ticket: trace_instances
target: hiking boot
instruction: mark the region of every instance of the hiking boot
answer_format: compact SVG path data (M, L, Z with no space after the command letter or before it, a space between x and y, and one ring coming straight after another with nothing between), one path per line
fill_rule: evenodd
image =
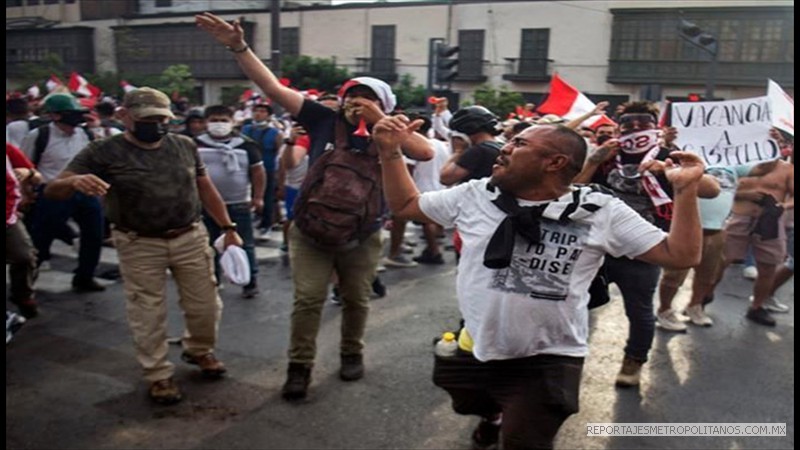
M418 256L412 259L421 264L441 265L445 263L441 254L441 253L435 255L431 254L427 248Z
M356 354L352 355L341 355L341 359L340 378L345 381L355 381L363 378L364 374L363 356L360 354Z
M100 284L93 278L84 278L74 277L72 281L72 286L73 290L77 293L99 292L107 290L104 286Z
M756 309L748 309L748 312L746 314L746 318L752 321L761 325L773 327L777 325L775 320L764 307Z
M669 309L662 312L657 313L657 325L661 328L669 331L682 332L686 331L687 327L685 324L675 311Z
M156 381L151 384L148 393L151 400L159 404L166 405L174 404L182 400L182 395L177 385L172 378Z
M203 375L208 378L221 378L227 370L223 364L218 360L213 353L209 352L202 355L193 356L186 352L182 352L181 358L184 362L199 366Z
M311 370L312 366L308 364L290 362L287 371L287 379L282 388L281 395L286 401L300 400L306 397L309 384L311 380Z
M36 317L38 314L38 304L32 296L28 298L23 300L11 300L12 303L16 305L18 309L20 314L26 319L30 319Z
M482 418L479 424L473 432L471 437L472 447L473 450L483 450L498 449L499 435L501 426L497 425L486 419Z
M713 325L713 320L704 312L703 305L694 305L686 308L685 313L690 319L690 320L694 325L708 327Z
M621 369L616 378L616 386L621 387L632 387L640 385L640 376L643 363L626 355L624 358Z
M247 286L243 287L241 297L247 299L251 299L257 296L260 292L257 286L255 285L251 285L253 286Z
M382 298L386 296L387 290L385 286L382 282L379 277L377 277L373 280L372 285L372 289L378 298Z
M403 255L399 255L395 257L387 257L383 258L382 262L385 266L389 267L402 268L409 268L419 266L416 262L410 260Z

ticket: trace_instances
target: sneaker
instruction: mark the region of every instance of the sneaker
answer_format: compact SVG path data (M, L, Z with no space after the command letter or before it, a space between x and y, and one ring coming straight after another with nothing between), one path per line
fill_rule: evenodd
M337 306L341 306L342 304L342 299L339 292L338 287L333 287L330 302L335 305Z
M482 418L480 422L472 434L471 438L473 450L483 450L498 449L499 436L501 425L497 425L486 419Z
M758 272L756 267L754 266L746 266L743 270L742 274L744 278L752 280L755 280L758 276Z
M11 300L12 303L16 305L18 309L20 314L26 319L30 319L36 317L38 314L38 304L34 298L32 297L20 301L16 300Z
M746 314L746 318L761 325L769 326L773 327L776 326L776 321L769 313L764 307L756 309L749 308Z
M412 259L418 263L423 264L440 265L445 264L441 253L435 255L431 254L427 249L418 256Z
M39 263L38 270L41 272L46 271L50 271L52 270L52 266L50 261L48 260L44 260Z
M687 326L681 319L676 312L671 309L662 312L658 312L656 316L657 321L657 325L661 328L669 331L682 332L687 331Z
M703 305L694 305L686 308L685 313L690 319L690 320L694 325L708 327L713 325L713 320L704 312Z
M257 296L260 292L257 286L253 285L254 286L247 286L243 287L241 296L245 299L251 299Z
M308 364L298 363L289 363L287 374L287 379L281 390L281 394L284 399L288 401L300 400L306 397L309 384L311 380L311 370L312 366Z
M363 356L359 353L354 355L341 355L341 359L340 378L345 381L355 381L363 378L364 374Z
M377 277L373 280L372 284L372 288L373 292L377 295L378 298L382 298L386 296L387 290L385 286L382 282L379 277Z
M262 228L257 230L255 234L255 238L258 240L262 241L266 241L270 239L271 235L271 230Z
M381 263L379 263L376 269L377 272L380 273L384 272L387 270L386 266Z
M221 378L227 370L223 364L218 360L213 353L209 352L202 355L193 356L186 352L182 352L181 359L185 362L199 366L203 375L208 378L215 378L213 379Z
M14 335L22 326L26 322L25 318L15 313L6 310L6 324L7 338L6 343L8 344Z
M174 404L182 400L182 395L177 385L172 378L156 381L151 384L148 392L151 400L159 404L166 405Z
M419 266L416 262L410 260L403 255L399 255L393 258L387 257L383 258L382 262L385 266L389 267L404 268L409 268Z
M101 285L93 278L84 279L82 278L74 277L72 281L72 286L73 290L77 293L100 292L106 290L105 286Z
M787 313L791 310L789 306L778 301L775 296L771 296L764 302L763 307L768 311L774 313Z
M621 369L616 378L616 386L621 387L632 387L640 385L640 376L643 363L632 358L626 355L623 361Z

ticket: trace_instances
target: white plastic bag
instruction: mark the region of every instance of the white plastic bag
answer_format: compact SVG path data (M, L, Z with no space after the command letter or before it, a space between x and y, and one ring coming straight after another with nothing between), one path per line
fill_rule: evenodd
M235 245L231 245L224 249L224 234L214 241L214 247L221 255L220 262L224 275L231 283L242 286L248 285L251 279L250 264L246 252L240 247Z

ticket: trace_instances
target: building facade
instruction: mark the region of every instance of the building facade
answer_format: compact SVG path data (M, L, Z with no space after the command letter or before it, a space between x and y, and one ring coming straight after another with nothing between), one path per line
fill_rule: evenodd
M455 0L333 5L328 1L284 2L280 18L281 54L331 58L354 73L371 75L393 82L406 73L413 76L417 84L427 85L432 38L458 47L458 74L449 86L456 96L466 100L482 82L522 93L533 102L548 90L550 76L555 72L595 100L611 100L680 98L704 90L711 66L710 55L684 41L677 30L681 19L694 22L717 39L716 97L730 99L764 95L767 78L772 78L793 94L794 9L792 0L596 1L491 1ZM24 62L34 62L49 52L57 52L69 70L156 74L171 64L188 64L199 83L204 103L216 103L224 87L248 83L229 54L193 25L193 14L211 9L227 19L243 19L249 44L265 62L272 56L269 0L145 0L122 2L95 0L7 0L7 85L13 82Z

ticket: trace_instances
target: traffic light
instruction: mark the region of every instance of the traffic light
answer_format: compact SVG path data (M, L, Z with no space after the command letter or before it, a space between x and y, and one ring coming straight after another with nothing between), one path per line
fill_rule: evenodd
M438 84L445 84L450 82L458 76L458 68L457 70L458 61L457 54L459 50L459 46L447 46L446 44L439 42L436 48L436 80Z
M715 37L708 33L707 33L696 24L683 19L681 19L678 29L682 38L688 41L692 44L710 53L715 54L717 50L717 41Z

